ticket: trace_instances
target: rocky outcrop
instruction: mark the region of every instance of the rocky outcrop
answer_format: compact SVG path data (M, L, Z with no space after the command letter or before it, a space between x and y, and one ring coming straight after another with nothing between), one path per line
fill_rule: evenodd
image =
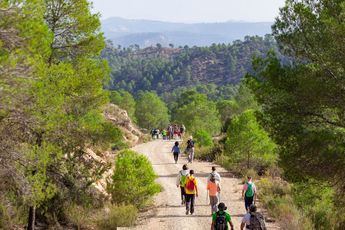
M128 146L132 147L140 143L144 140L145 136L135 124L131 120L126 111L113 104L110 104L105 107L104 114L105 118L113 123L117 127L122 131L124 139ZM114 163L116 154L112 151L100 152L95 151L91 149L87 149L87 154L89 159L95 163L100 164L104 166L108 165L109 167L103 174L101 179L97 181L93 184L95 189L104 196L109 198L109 195L106 190L107 184L111 177L113 173L114 169Z
M127 111L124 110L113 104L109 104L106 108L104 114L107 120L111 121L113 124L120 128L123 133L124 137L125 140L130 147L131 147L139 143L143 140L145 136L135 124L133 123L128 115Z

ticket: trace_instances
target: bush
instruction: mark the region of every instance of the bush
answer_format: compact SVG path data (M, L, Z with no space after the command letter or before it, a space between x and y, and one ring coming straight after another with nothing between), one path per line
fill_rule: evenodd
M204 130L199 130L194 133L194 135L195 141L198 145L206 147L212 147L213 145L212 137L209 133Z
M341 211L335 206L334 199L334 191L332 187L325 183L313 180L309 180L302 183L295 183L293 187L293 196L295 201L299 208L305 212L312 220L315 228L320 230L325 229L335 229L336 225L345 219L342 211ZM341 213L343 217L339 218L335 213Z
M117 227L129 227L134 225L138 215L138 211L137 208L132 205L122 206L111 205L104 210L98 213L96 219L96 223L99 229L105 229L103 230L113 229L117 229Z
M70 223L74 224L77 228L78 230L82 228L87 228L91 223L89 222L90 218L90 211L83 207L75 204L73 204L68 206L67 206L64 211L65 216L68 223Z
M291 230L306 230L313 229L312 225L310 220L304 216L302 212L297 208L291 195L292 191L292 188L290 184L282 180L276 179L267 178L263 178L257 183L258 191L258 196L263 205L268 211L269 215L277 219L282 229Z
M130 150L123 150L119 155L116 161L114 173L112 177L112 183L108 184L108 190L112 195L112 199L114 203L119 204L124 204L133 205L139 208L143 207L151 197L160 191L160 186L155 182L156 176L153 169L151 164L146 157L135 152Z

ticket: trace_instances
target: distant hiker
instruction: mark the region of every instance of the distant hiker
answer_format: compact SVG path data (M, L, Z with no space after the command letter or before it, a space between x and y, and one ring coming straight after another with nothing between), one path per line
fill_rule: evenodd
M174 135L174 130L172 125L169 125L168 129L169 139L169 140L173 139Z
M167 138L167 131L168 130L164 129L162 131L162 136L163 140L166 140Z
M153 139L158 139L159 137L159 129L156 128L151 130L151 134Z
M216 167L214 166L211 167L212 171L209 175L208 177L208 181L210 180L212 176L216 178L214 179L220 183L221 182L221 178L220 174L216 171Z
M177 178L176 183L177 187L180 187L181 193L181 203L182 205L185 204L186 200L185 191L185 186L187 178L187 176L189 176L188 168L186 164L184 166L183 164L182 170L180 170L178 175Z
M219 203L218 207L218 211L212 214L212 219L211 230L227 230L229 229L228 222L230 226L230 230L234 230L234 226L231 220L231 218L230 214L225 211L227 208L224 203Z
M214 176L212 176L208 182L207 187L207 189L209 196L211 208L211 213L217 212L217 205L219 201L218 197L218 193L221 191L220 186L218 180L217 182Z
M180 128L180 137L182 138L184 134L186 129L184 125L182 124Z
M247 177L248 181L243 185L242 194L242 198L244 198L245 203L245 207L246 211L248 211L250 206L251 205L255 203L256 197L256 187L252 180L252 177L250 176Z
M262 214L258 212L257 213L257 208L253 203L249 208L249 212L244 216L241 222L241 230L247 229L256 230L266 230L267 228L266 229L264 218Z
M194 176L194 170L190 170L189 174L187 177L185 186L186 200L186 215L188 215L190 211L191 216L194 212L195 197L198 197L198 193L197 180Z
M180 152L179 143L180 142L176 141L172 149L172 151L174 158L175 164L177 163Z
M191 163L193 162L194 158L194 144L195 146L193 139L193 138L191 135L189 139L187 142L187 146L186 151L188 154L188 162Z
M180 131L179 127L175 124L174 127L174 137L175 139L177 135L178 138L180 134L179 135Z

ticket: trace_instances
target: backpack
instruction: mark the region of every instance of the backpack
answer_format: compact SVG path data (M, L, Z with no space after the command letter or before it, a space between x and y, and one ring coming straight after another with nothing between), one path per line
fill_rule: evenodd
M194 141L190 140L189 140L187 144L188 144L187 147L188 149L189 147L189 149L194 147Z
M195 178L192 178L192 180L189 176L186 180L187 180L186 183L185 188L190 191L194 191L195 189Z
M260 213L250 213L251 217L250 215L250 224L247 228L247 229L258 230L267 230L265 225L264 218Z
M181 174L180 181L180 186L183 187L186 185L186 182L188 174L187 175L183 175L181 170L180 172L180 176Z
M217 230L227 230L228 228L226 218L226 214L224 211L221 215L219 211L217 212L216 213L216 217L214 229Z
M253 183L248 183L247 181L246 185L247 183L247 189L245 193L245 196L248 197L253 197L254 195Z

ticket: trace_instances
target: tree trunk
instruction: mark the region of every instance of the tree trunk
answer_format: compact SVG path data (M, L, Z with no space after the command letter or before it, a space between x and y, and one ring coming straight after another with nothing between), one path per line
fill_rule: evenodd
M251 168L250 167L250 154L248 150L247 161L247 169Z
M30 206L29 210L28 223L27 230L34 230L35 228L35 206Z

